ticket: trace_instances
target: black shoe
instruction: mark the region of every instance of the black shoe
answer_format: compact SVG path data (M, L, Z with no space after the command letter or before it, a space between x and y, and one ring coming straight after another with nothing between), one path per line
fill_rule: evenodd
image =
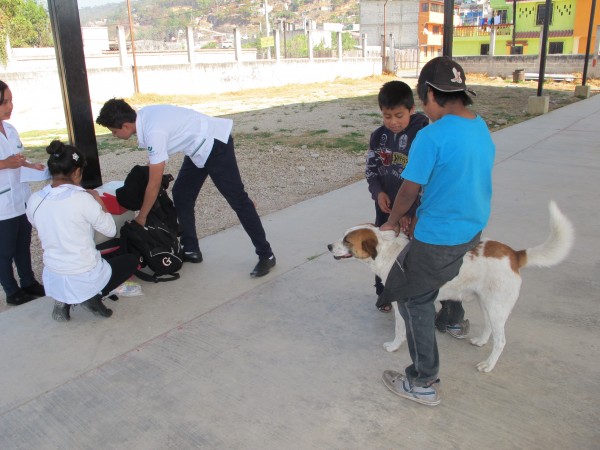
M21 305L37 298L37 297L28 293L24 289L20 289L13 294L6 296L6 300L7 304L12 305Z
M34 281L34 283L26 287L22 287L22 291L23 290L29 294L34 296L37 297L43 297L46 295L45 290L43 285L36 281Z
M267 275L270 271L276 264L276 259L274 255L272 255L268 258L259 259L259 261L256 265L253 270L250 274L250 276L255 278L260 277Z
M444 300L440 302L441 306L440 310L436 313L435 318L435 326L438 331L442 333L446 333L446 328L450 322L450 307L449 302Z
M55 301L52 316L54 320L61 322L70 320L70 309L71 305L63 302Z
M183 261L185 262L196 263L200 263L203 261L203 257L201 251L198 250L197 252L193 251L183 253Z
M91 312L95 315L109 318L112 314L112 310L106 307L102 302L102 298L99 294L90 299L81 303L81 306L85 309Z

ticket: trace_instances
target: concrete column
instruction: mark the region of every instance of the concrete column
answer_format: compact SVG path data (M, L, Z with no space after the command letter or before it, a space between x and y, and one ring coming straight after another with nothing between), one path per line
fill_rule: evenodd
M389 35L390 48L389 49L389 57L390 65L392 69L393 70L391 70L394 74L396 70L396 60L395 45L394 36L391 32Z
M367 55L367 49L366 51L367 43L367 36L364 32L361 36L362 38L361 47L362 53L362 57L366 59Z
M277 62L280 60L281 51L280 40L280 30L278 30L280 29L274 30L274 44L275 58Z
M54 39L60 85L62 93L65 116L70 143L75 146L86 155L87 165L83 173L82 186L86 188L94 188L103 184L100 170L98 150L96 141L85 59L81 27L78 8L76 0L48 0L48 11Z
M532 115L539 115L547 113L549 110L549 96L530 96L528 99L528 113Z
M312 43L313 38L312 40L313 34L311 29L307 30L307 39L308 51L309 59L311 62L314 58L313 48Z
M573 37L573 41L572 54L574 54L575 55L579 53L578 51L580 40L580 36L575 36Z
M598 56L600 52L600 25L598 25L596 29L596 37L592 53L593 53L593 57L592 66L594 71L598 69L596 69L597 64Z
M242 61L241 35L239 30L236 26L233 31L234 31L234 41L235 55L235 59L238 63Z
M343 56L342 39L342 32L337 32L338 50L338 60L341 61L342 61Z
M186 30L187 32L186 36L187 42L188 61L192 66L192 68L195 64L195 46L193 32L193 28L188 26Z
M496 35L496 28L497 27L493 26L491 28L490 34L489 53L489 57L493 57L495 53Z
M7 66L5 67L8 67L10 63L14 60L14 56L13 54L9 36L8 37L8 33L6 36L5 47L7 57L7 61L6 62Z
M125 35L124 26L118 24L117 29L117 40L119 52L119 59L122 70L128 65L127 50L127 45Z
M575 89L574 96L580 98L585 99L590 97L591 93L591 87L588 85L582 86L584 85L577 85L579 86L575 86Z

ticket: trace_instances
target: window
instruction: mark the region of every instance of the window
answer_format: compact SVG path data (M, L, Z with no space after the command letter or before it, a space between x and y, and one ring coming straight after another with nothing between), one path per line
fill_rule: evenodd
M489 55L489 49L490 45L488 44L481 44L480 49L480 55Z
M500 17L501 18L500 23L502 24L506 24L507 22L507 10L498 10L498 14Z
M432 3L430 7L432 12L444 13L444 6L440 4Z
M511 50L510 54L515 55L522 55L523 53L523 46L521 45L516 45L512 47L511 46Z
M422 3L421 7L421 11L424 12L428 12L429 10L429 3Z
M546 5L544 4L540 4L537 8L536 25L543 25L545 16ZM552 24L552 6L551 4L549 20L549 24Z
M438 25L433 25L432 29L432 33L436 35L441 34L440 30L440 26Z
M549 49L548 53L551 54L563 54L564 42L550 42L549 45Z

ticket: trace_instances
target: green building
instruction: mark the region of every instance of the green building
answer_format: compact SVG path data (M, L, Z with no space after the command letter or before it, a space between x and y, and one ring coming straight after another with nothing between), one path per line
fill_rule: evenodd
M541 36L546 9L545 0L516 0L516 26L513 35L513 1L503 0L490 0L489 7L491 11L486 15L480 15L476 24L459 26L454 28L453 51L453 56L468 56L492 54L496 56L513 54L534 55L540 53ZM575 14L578 0L553 0L552 4L548 40L548 54L567 54L578 53L578 43L574 40ZM475 16L471 7L469 18ZM464 21L473 24L473 19Z

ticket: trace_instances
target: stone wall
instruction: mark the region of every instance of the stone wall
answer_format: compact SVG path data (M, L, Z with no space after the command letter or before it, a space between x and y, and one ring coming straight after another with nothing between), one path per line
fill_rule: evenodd
M461 56L453 58L464 68L466 72L479 73L483 73L493 76L501 76L503 77L512 76L513 70L522 69L526 72L539 73L539 56L535 55L512 55L510 56ZM547 55L546 59L545 74L563 74L582 73L584 65L584 55ZM588 65L588 77L593 78L600 78L600 62L594 68L591 56Z
M259 88L333 81L338 78L362 78L381 74L381 57L335 59L312 59L261 60L246 62L156 65L138 67L139 92L149 94L207 94L231 92ZM12 123L21 131L64 127L64 113L57 69L0 72L0 78L10 86L15 99ZM114 97L128 97L134 94L134 77L132 68L88 68L87 75L94 117L105 100ZM29 118L26 124L20 121L25 117Z

